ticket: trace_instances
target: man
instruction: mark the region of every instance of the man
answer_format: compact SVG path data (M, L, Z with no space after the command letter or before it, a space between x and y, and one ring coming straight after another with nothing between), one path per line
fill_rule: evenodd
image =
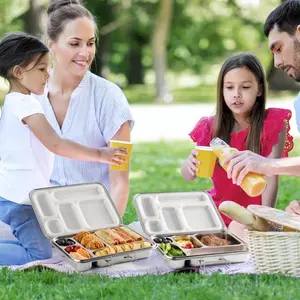
M281 4L274 10L270 14L266 20L264 26L264 32L269 41L269 48L274 57L274 64L276 68L280 68L296 81L300 83L300 0L287 0ZM267 176L280 175L300 176L300 157L277 159L266 158L254 153L250 151L241 151L241 152L230 154L224 163L230 163L227 170L228 178L232 178L233 183L240 185L243 178L249 172L256 172ZM293 200L286 209L289 213L300 214L300 201Z

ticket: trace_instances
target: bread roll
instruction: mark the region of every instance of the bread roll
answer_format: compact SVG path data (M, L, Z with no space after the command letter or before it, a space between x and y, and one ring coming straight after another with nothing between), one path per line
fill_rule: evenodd
M260 231L269 231L269 223L265 220L256 216L244 207L232 201L223 201L219 206L219 210L225 215L233 220L245 225L252 229Z

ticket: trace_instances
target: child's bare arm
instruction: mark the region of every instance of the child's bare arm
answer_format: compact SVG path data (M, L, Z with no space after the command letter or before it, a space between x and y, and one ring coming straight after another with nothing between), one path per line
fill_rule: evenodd
M279 176L275 175L267 178L267 186L265 190L262 195L262 205L273 207L275 207L277 194L278 190L278 184ZM271 154L268 156L271 158L280 158L282 155L286 139L286 126L284 126L284 128L279 134L278 140L276 145L274 145Z
M48 150L58 155L72 159L109 163L119 165L124 159L118 156L126 156L126 149L120 148L109 148L107 147L99 149L91 148L81 145L70 140L61 138L56 132L47 120L43 114L37 113L24 118L23 121L40 141Z
M194 148L191 152L191 153L187 159L183 164L181 170L181 172L185 180L188 181L194 180L196 177L196 173L198 170L200 163L200 162L196 160L197 151Z

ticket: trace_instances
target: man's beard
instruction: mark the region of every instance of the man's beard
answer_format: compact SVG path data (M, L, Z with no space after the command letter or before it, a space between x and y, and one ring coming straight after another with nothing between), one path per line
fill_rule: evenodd
M294 79L296 82L300 82L300 43L296 38L294 41L294 70L295 74L294 75Z

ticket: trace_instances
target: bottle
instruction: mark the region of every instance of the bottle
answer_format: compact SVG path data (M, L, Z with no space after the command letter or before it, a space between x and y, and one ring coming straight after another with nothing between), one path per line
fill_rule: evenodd
M262 194L266 187L267 183L266 177L256 173L250 172L246 174L246 175L241 183L241 187L249 196L254 197L258 196ZM210 145L218 158L219 158L219 162L223 169L226 171L228 166L223 164L224 159L228 156L229 153L235 152L239 151L235 148L232 148L225 142L221 139L217 137L213 139L212 139L210 143Z

